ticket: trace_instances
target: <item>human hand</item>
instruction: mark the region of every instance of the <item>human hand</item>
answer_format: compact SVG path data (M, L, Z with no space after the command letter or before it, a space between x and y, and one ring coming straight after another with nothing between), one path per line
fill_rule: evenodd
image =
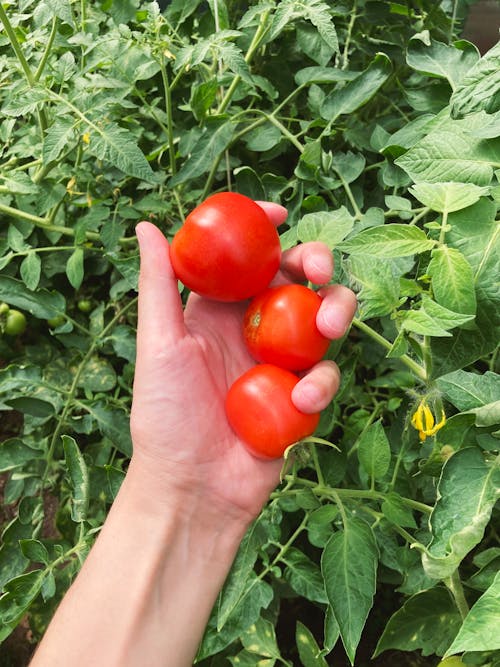
M242 321L246 303L221 303L190 294L184 310L169 258L169 245L160 230L148 222L140 222L136 229L140 247L141 265L139 284L139 316L137 338L137 358L131 424L134 453L132 463L146 473L158 496L174 490L187 500L196 498L249 521L255 517L278 482L282 461L263 461L252 456L234 434L226 419L224 404L227 391L235 379L254 364L245 347L242 334ZM272 284L308 280L317 285L328 284L334 271L331 251L322 243L305 243L283 253L281 269ZM339 371L334 362L323 360L305 374L295 388L292 398L297 408L305 412L319 412L330 402L339 385ZM349 326L356 308L355 295L340 284L320 289L323 300L317 319L318 329L330 339L340 338ZM276 226L286 219L286 210L278 204L259 202Z

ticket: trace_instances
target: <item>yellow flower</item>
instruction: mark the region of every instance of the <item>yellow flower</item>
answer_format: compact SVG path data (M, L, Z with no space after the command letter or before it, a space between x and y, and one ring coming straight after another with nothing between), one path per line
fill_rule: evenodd
M85 132L82 136L82 139L85 144L89 144L90 142L90 134L89 132Z
M419 404L412 417L411 422L414 428L419 431L419 437L422 442L428 437L433 435L446 423L446 416L444 411L441 407L441 419L436 423L435 418L425 398L423 398Z

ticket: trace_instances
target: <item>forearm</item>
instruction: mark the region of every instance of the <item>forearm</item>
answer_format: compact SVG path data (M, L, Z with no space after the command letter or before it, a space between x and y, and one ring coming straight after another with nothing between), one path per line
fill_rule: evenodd
M191 503L183 503L174 492L160 507L155 500L146 480L131 467L101 532L80 573L62 602L32 662L30 667L75 667L92 665L96 667L182 667L191 665L211 610L231 565L246 527L243 520L229 518L209 503L196 500L196 493L190 497Z

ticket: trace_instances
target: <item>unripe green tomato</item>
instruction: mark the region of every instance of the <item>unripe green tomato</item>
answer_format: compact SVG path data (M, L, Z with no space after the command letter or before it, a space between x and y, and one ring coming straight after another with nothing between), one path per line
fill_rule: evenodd
M26 319L25 315L21 312L14 309L10 309L7 315L4 327L4 332L8 335L14 336L23 334L26 329Z
M47 320L47 324L52 328L56 328L64 324L65 320L64 315L60 314L54 317Z
M4 316L8 313L10 309L7 303L2 302L1 304L0 302L0 317L3 316Z
M78 302L77 306L80 311L84 313L89 313L92 308L92 302L88 299L80 299Z

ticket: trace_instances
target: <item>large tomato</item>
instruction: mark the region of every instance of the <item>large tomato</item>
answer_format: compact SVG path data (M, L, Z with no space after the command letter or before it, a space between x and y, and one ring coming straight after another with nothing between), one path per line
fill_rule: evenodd
M251 354L257 361L271 363L290 370L302 370L310 367L320 360L325 354L329 345L329 339L322 335L316 326L316 318L322 299L317 293L305 286L296 284L290 284L268 289L255 297L250 303L244 317L244 336L246 344Z
M307 414L300 412L293 403L291 398L292 390L300 379L289 371L270 364L258 364L239 377L230 388L226 397L226 414L231 427L253 455L262 458L270 459L281 458L287 447L307 437L315 431L320 417L319 413Z
M281 253L279 237L275 227L261 207L251 199L238 193L225 192L212 195L190 213L173 239L171 246L171 260L175 274L186 287L203 296L222 301L234 301L243 300L253 296L267 287L279 268Z

